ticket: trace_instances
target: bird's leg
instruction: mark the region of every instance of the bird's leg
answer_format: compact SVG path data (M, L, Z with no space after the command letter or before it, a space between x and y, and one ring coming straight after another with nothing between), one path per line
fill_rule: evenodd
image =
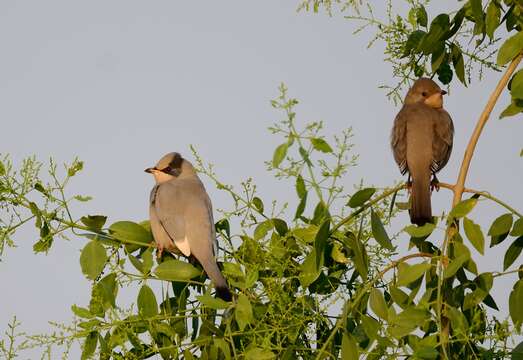
M407 190L410 196L411 193L412 185L411 177L409 173L408 178L406 184Z
M437 191L439 191L440 190L439 181L436 176L434 172L433 174L433 177L431 181L430 186L431 192L435 189Z
M156 253L157 259L160 259L162 256L163 250L164 252L164 247L159 241L156 245L157 251L157 255Z

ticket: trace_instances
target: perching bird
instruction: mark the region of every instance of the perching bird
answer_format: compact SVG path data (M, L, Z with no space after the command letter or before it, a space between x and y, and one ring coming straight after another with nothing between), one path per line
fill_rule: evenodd
M150 222L152 231L160 256L164 249L176 253L180 252L187 257L192 256L197 259L215 286L218 297L226 301L231 301L232 296L225 279L218 268L214 255L214 243L216 239L211 202L201 181L197 175L191 163L182 157L179 153L173 152L162 157L154 167L144 170L154 176L156 183L151 192L150 199Z
M454 129L451 117L443 108L443 96L447 93L429 78L420 78L413 85L406 95L403 107L395 118L391 136L391 143L393 154L402 174L409 173L408 187L411 191L411 200L410 219L413 224L422 225L432 221L431 202L431 190L434 188L438 189L436 174L447 164L452 150Z

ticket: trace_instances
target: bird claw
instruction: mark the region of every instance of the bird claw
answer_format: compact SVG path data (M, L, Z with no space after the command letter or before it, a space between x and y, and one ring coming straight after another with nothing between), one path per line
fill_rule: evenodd
M430 187L431 193L434 190L438 191L440 190L439 181L435 175L434 174L432 181L431 179Z
M159 244L157 244L157 255L156 253L157 259L160 259L162 256L164 249L164 247Z
M412 188L412 182L410 179L408 181L407 179L406 186L409 196L411 194Z

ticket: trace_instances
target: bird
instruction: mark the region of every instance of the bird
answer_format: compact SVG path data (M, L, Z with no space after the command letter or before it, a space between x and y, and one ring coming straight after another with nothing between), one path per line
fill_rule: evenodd
M411 223L421 226L432 221L431 198L431 193L433 189L439 190L438 181L436 174L447 164L450 157L453 145L454 127L451 117L443 107L443 96L448 93L439 87L437 83L428 78L419 78L412 85L405 97L403 106L395 118L391 133L391 145L394 158L399 167L402 175L409 174L407 185L411 198L410 217Z
M232 301L232 294L216 262L214 248L216 237L211 201L205 189L192 164L177 152L172 152L163 156L154 167L146 168L145 172L152 174L156 183L150 194L149 216L152 233L157 246L159 258L164 250L191 258L194 257L201 265L215 286L217 296L226 301Z

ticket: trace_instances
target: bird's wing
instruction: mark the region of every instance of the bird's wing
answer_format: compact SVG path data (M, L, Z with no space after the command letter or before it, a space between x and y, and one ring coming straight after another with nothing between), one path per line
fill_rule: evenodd
M431 170L435 173L441 170L447 163L450 157L453 145L454 126L451 117L446 111L438 111L434 119L434 139L432 144L433 156L433 164L432 162Z
M208 204L208 197L200 181L196 179L177 179L160 184L156 201L155 206L160 222L170 237L174 239L176 245L184 255L188 256L192 253L199 261L201 256L213 256L212 245L212 235L213 231L212 218Z
M395 119L391 134L391 145L393 153L394 158L400 169L402 176L408 171L406 158L407 150L406 131L407 133L407 118L405 108L404 106L397 115Z

